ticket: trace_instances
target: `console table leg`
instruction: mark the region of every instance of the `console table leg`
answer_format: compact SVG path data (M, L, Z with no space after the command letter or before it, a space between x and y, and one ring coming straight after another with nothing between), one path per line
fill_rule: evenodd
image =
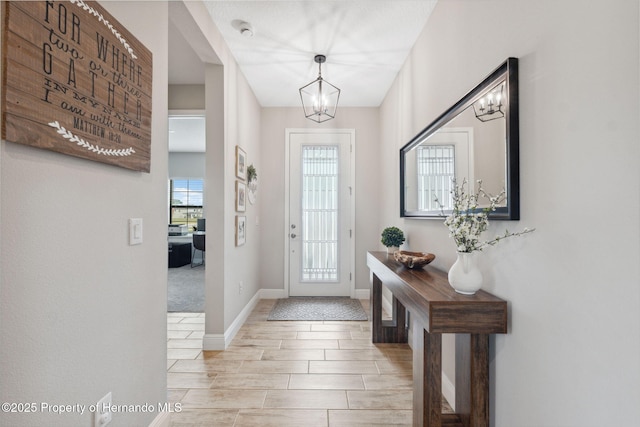
M490 385L489 380L489 336L485 334L471 334L471 404L472 410L470 427L484 427L489 426L489 389Z
M413 316L411 324L413 348L412 346L413 362L413 427L424 427L424 403L425 389L424 391L425 377L424 372L425 364L424 339L423 334L425 333L423 325L418 322Z
M489 423L489 337L485 334L457 334L456 339L456 411L459 415L465 427L487 427Z
M407 343L406 313L406 309L394 295L392 303L392 321L382 321L382 281L373 273L371 273L371 284L372 286L370 300L370 307L372 323L372 343Z
M423 329L423 340L424 344L423 363L423 372L422 387L424 391L423 406L423 427L440 427L442 423L442 340L441 334L432 334Z

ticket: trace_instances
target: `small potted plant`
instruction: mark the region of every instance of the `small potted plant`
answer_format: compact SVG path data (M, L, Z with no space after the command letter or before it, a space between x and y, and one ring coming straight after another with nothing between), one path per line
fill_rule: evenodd
M253 164L252 164L248 166L247 171L247 179L249 184L253 182L257 177L257 173L256 169Z
M248 197L250 204L254 204L256 198L257 188L257 173L256 169L252 163L247 169L248 193Z
M393 253L397 250L399 250L399 246L405 241L404 233L398 227L392 226L384 229L381 235L382 236L381 243L387 247L388 253Z

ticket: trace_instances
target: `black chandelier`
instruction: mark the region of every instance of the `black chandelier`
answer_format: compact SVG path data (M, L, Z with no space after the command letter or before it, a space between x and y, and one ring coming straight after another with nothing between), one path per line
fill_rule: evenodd
M334 118L337 107L340 94L340 89L324 80L321 75L321 64L327 61L325 55L316 55L313 60L320 65L317 79L299 89L305 117L318 123L320 123Z

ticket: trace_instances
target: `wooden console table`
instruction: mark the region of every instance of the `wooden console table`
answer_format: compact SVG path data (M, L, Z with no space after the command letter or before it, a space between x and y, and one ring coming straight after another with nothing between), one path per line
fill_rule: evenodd
M453 426L468 427L488 427L489 421L489 334L507 333L507 302L481 290L473 296L458 295L450 286L446 274L430 266L423 269L412 270L405 267L385 252L368 252L367 264L371 272L371 295L372 339L374 343L407 343L406 311L410 312L413 325L413 425L427 427ZM455 414L442 414L442 393L441 380L442 358L442 333L456 333ZM382 319L382 284L393 294L391 321Z

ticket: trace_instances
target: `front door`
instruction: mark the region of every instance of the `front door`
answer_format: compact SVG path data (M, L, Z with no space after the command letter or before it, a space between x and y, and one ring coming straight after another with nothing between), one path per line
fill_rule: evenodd
M354 131L350 130L313 131L309 130L287 130L289 157L288 181L289 185L287 233L289 296L352 296L352 210L352 188L351 177Z

